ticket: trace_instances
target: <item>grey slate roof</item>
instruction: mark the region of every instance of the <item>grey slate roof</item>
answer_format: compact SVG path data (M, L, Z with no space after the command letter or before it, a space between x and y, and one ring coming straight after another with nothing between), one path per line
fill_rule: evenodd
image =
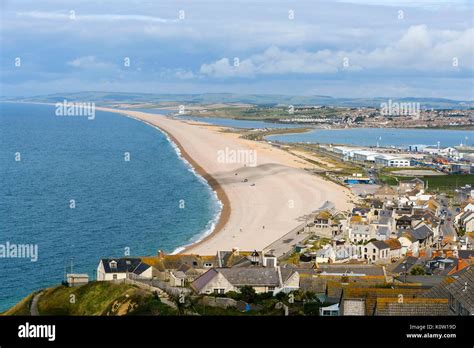
M196 292L198 292L202 290L216 275L217 277L218 272L214 269L210 269L210 270L206 272L193 281L192 286Z
M376 248L381 249L385 249L390 248L388 244L383 241L376 240L371 242Z
M474 314L474 266L470 266L461 272L460 272L455 281L446 287L447 291L458 301L459 301L464 308L469 311L470 315Z
M431 235L433 235L433 231L428 227L426 225L422 225L422 226L416 228L412 230L412 235L418 240L424 240L430 236Z
M421 263L417 257L409 256L405 259L405 260L401 262L394 268L393 267L392 273L398 274L402 273L409 272L411 268L417 264L421 264ZM406 268L403 267L406 266Z
M379 218L382 217L392 217L392 213L394 213L390 210L381 210L379 213Z
M364 274L368 276L384 276L384 272L381 266L374 265L352 264L322 264L318 266L318 271L324 272L329 275L332 273L337 274L341 273L345 273L349 275L351 274Z
M229 282L235 286L242 286L246 285L253 286L279 286L279 278L278 273L276 268L270 268L257 267L253 268L220 268L215 270L222 274Z
M138 275L142 273L150 267L150 266L146 264L141 262L141 259L137 258L121 258L111 259L106 258L101 260L104 268L105 273L126 273L124 272L134 273ZM116 261L117 265L115 269L111 269L110 264L111 261Z
M469 259L470 257L474 258L474 250L458 250L458 255L460 259Z
M386 237L390 236L391 232L388 226L378 226L376 232L379 235L388 236Z

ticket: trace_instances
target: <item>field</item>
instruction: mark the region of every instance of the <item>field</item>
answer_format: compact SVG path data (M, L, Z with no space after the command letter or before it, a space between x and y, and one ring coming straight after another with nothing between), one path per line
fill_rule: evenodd
M418 177L425 182L425 186L431 191L452 192L456 188L463 186L467 184L474 185L474 174L454 174L452 175L446 175L426 176ZM396 176L392 173L390 174L386 173L379 175L379 179L386 184L391 185L397 185L399 181L408 180L414 177L400 176Z

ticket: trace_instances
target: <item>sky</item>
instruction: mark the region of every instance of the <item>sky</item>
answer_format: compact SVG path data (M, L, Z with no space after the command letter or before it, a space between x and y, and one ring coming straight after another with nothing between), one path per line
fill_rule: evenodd
M215 0L105 1L0 0L0 91L2 96L26 96L65 92L94 91L159 93L212 93L321 95L337 97L426 97L474 100L474 1L468 0L384 0L316 0L302 1Z

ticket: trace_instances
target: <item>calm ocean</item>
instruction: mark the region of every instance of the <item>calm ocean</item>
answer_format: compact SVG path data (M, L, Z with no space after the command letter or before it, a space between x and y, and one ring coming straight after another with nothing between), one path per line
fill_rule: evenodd
M93 277L100 257L119 257L129 251L131 256L153 255L160 249L169 252L198 239L210 229L221 208L215 194L203 179L196 176L188 164L178 157L175 148L160 131L141 122L114 114L97 111L94 121L83 117L56 117L54 106L46 105L0 103L0 244L33 244L38 246L38 260L34 262L24 258L0 258L0 311L7 309L33 290L60 283L63 279L65 271L70 272L72 263L74 273L87 273ZM127 152L131 161L124 160Z

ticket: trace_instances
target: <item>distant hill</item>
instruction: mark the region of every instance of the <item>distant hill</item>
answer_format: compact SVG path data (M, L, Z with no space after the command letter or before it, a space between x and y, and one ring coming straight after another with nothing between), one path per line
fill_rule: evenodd
M386 102L390 99L394 102L419 102L422 108L449 109L465 109L474 107L474 101L462 101L440 98L401 98L385 97L363 98L335 98L328 96L300 96L264 94L252 94L246 95L242 94L222 93L190 94L160 94L85 91L86 92L66 93L59 93L26 97L2 97L0 100L9 101L59 102L65 99L69 101L83 101L94 102L98 104L108 104L121 102L126 103L156 103L156 104L168 102L196 104L231 103L246 103L250 104L274 106L279 104L300 106L301 105L316 105L350 107L380 107L381 103Z

